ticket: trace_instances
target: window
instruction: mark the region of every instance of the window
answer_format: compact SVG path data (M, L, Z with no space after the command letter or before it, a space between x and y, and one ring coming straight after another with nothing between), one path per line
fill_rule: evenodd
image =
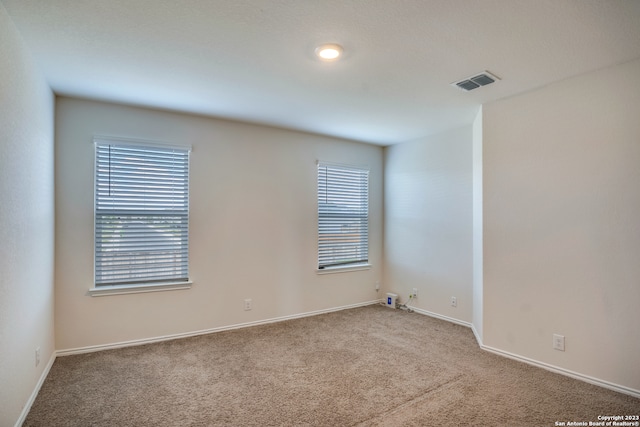
M188 266L189 179L189 147L158 146L120 140L96 139L95 190L95 286L165 284L189 281Z
M347 267L368 264L368 226L369 170L347 166L336 165L318 162L318 270L334 267Z

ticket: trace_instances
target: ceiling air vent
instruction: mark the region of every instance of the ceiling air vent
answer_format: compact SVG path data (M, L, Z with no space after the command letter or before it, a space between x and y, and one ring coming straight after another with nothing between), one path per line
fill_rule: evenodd
M450 84L455 86L465 91L470 91L479 87L487 85L493 83L498 80L500 80L498 77L492 74L485 70L483 73L469 77Z

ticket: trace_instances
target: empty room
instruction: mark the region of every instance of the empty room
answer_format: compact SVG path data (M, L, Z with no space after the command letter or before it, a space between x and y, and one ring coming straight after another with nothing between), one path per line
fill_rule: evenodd
M640 0L184 0L0 0L0 427L49 426L640 426Z

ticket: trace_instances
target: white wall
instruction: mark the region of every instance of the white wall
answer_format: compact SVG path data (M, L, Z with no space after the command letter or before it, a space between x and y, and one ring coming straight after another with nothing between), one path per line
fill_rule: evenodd
M0 404L0 425L14 425L19 418L54 351L53 304L54 219L53 190L53 96L33 62L4 7L0 4ZM41 350L41 363L35 367L35 350L39 346Z
M382 273L382 173L383 151L381 147L290 131L194 116L58 97L56 113L56 344L61 350L190 332L367 302L379 298L374 288ZM194 286L189 290L100 297L86 296L93 282L93 133L192 145L190 215L190 268ZM371 270L317 276L317 214L316 159L370 166L370 250ZM253 311L243 311L245 297L253 300Z
M385 148L385 165L384 290L399 293L403 302L407 300L412 288L418 288L418 299L411 304L420 309L466 322L472 321L472 126L462 128L414 141L391 146ZM457 296L458 308L450 307L450 296Z
M472 150L473 198L473 307L472 324L478 339L482 342L483 336L483 319L484 315L483 302L483 234L482 199L483 195L482 190L482 177L483 171L482 148L483 141L482 112L481 106L473 123Z
M484 301L484 341L486 345L640 391L640 332L640 148L640 59L632 62L569 79L519 96L490 103L483 107ZM566 352L552 350L552 333L566 335Z

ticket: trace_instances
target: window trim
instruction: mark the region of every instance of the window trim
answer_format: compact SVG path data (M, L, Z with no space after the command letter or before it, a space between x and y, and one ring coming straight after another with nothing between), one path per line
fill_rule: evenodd
M140 293L145 293L167 291L191 289L194 281L190 280L185 282L157 283L139 283L127 285L103 285L99 287L95 287L88 289L88 295L94 297Z
M93 153L94 161L93 178L94 180L93 187L93 285L86 294L93 297L101 296L140 293L190 289L193 285L188 266L187 269L187 277L183 280L170 279L166 281L145 281L125 283L96 285L96 221L97 217L96 210L97 184L96 186L98 161L97 154L97 149L99 145L117 144L142 147L183 150L188 152L187 163L187 172L190 177L190 161L192 149L191 145L172 144L164 142L131 138L118 137L99 135L94 135L92 142L94 148ZM189 208L187 208L187 242L189 239L189 223L190 221ZM189 199L191 189L189 184L187 195ZM189 252L187 249L187 257L189 257ZM190 206L189 201L186 206Z
M329 274L342 273L356 271L370 270L373 266L369 263L365 263L361 264L353 264L338 266L326 267L322 269L316 269L316 274L321 275Z
M316 229L317 233L316 244L317 245L316 252L316 274L320 275L329 274L342 273L356 271L368 270L372 268L370 261L370 177L371 171L369 166L365 165L348 164L316 160L316 200L317 204L316 209ZM320 216L318 199L319 195L319 169L321 166L343 168L353 170L366 171L367 175L367 224L366 228L367 232L366 240L367 260L363 260L358 262L330 265L320 268Z

